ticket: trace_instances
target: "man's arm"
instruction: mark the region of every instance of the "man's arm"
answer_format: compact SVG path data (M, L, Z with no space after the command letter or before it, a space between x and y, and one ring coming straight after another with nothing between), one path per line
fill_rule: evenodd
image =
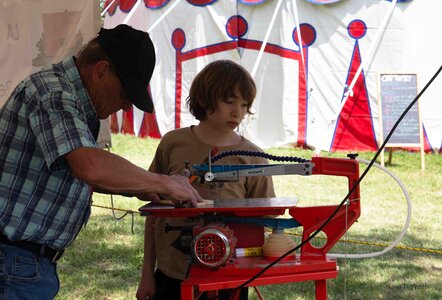
M64 156L70 167L75 177L89 185L96 190L116 194L123 194L136 196L142 199L149 196L160 195L167 197L174 201L191 201L195 207L197 202L202 200L198 193L190 184L187 178L180 176L168 176L150 172L133 164L124 158L101 149L81 147L74 150L68 153Z

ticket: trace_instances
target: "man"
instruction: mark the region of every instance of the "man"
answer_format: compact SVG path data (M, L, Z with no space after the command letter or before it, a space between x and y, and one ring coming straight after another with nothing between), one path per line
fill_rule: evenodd
M52 299L58 293L59 285L56 269L56 263L66 247L70 245L89 217L92 191L134 196L140 199L157 201L161 196L169 198L176 202L190 201L193 206L201 199L197 191L193 189L186 178L179 176L166 176L149 172L116 155L97 148L96 140L99 129L99 119L104 119L120 109L128 110L133 104L143 111L152 112L153 108L152 101L147 93L147 87L153 72L155 63L155 51L148 34L125 25L120 25L112 29L104 29L81 50L77 58L71 57L31 75L19 83L0 112L0 299Z

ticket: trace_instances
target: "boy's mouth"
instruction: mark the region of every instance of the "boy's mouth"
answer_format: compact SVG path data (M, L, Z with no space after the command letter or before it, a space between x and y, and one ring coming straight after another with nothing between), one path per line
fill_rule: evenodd
M240 123L234 122L227 122L227 123L229 126L230 127L236 128L239 124Z

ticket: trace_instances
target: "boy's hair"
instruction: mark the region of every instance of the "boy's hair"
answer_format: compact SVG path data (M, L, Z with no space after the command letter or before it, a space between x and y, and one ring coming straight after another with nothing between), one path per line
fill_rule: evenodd
M240 96L247 101L247 112L251 114L250 109L256 95L256 87L253 79L247 70L239 64L229 60L219 60L211 63L202 69L192 82L187 100L187 104L191 113L197 120L201 121L205 120L208 114L212 113L216 109L218 100L225 100L230 97ZM234 95L236 87L240 95Z

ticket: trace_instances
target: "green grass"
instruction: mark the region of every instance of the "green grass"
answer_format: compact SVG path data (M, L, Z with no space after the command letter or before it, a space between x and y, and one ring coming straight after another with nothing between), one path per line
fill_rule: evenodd
M442 299L442 196L442 155L425 155L426 170L421 172L419 154L398 151L393 154L392 165L387 167L405 184L412 200L412 220L409 230L400 245L418 249L395 249L380 257L365 259L340 259L338 263L340 268L338 278L328 281L328 299ZM135 212L117 221L109 209L93 207L90 221L74 243L65 253L58 266L62 289L56 299L134 299L139 278L143 254L143 233L144 219ZM389 176L377 169L371 169L361 185L362 213L358 221L342 239L372 243L390 243L401 232L406 216L406 202L399 187ZM301 206L338 204L347 193L346 180L338 177L324 176L274 176L277 197L298 197ZM121 135L112 135L113 151L140 166L147 168L154 154L158 140L142 139ZM280 285L264 286L259 288L265 299L314 299L314 286L313 281ZM365 253L383 250L380 246L340 242L332 249L333 253ZM145 203L133 198L113 196L114 206L121 209L136 211ZM311 151L291 148L268 149L268 153L308 158L312 156ZM110 195L94 194L94 204L109 207L111 203ZM360 153L360 157L370 160L374 153ZM425 249L438 250L438 253L426 253ZM120 217L125 212L115 211L115 216ZM342 152L332 157L346 157ZM252 291L250 299L258 299ZM361 174L365 167L361 163ZM298 242L300 237L294 236Z

